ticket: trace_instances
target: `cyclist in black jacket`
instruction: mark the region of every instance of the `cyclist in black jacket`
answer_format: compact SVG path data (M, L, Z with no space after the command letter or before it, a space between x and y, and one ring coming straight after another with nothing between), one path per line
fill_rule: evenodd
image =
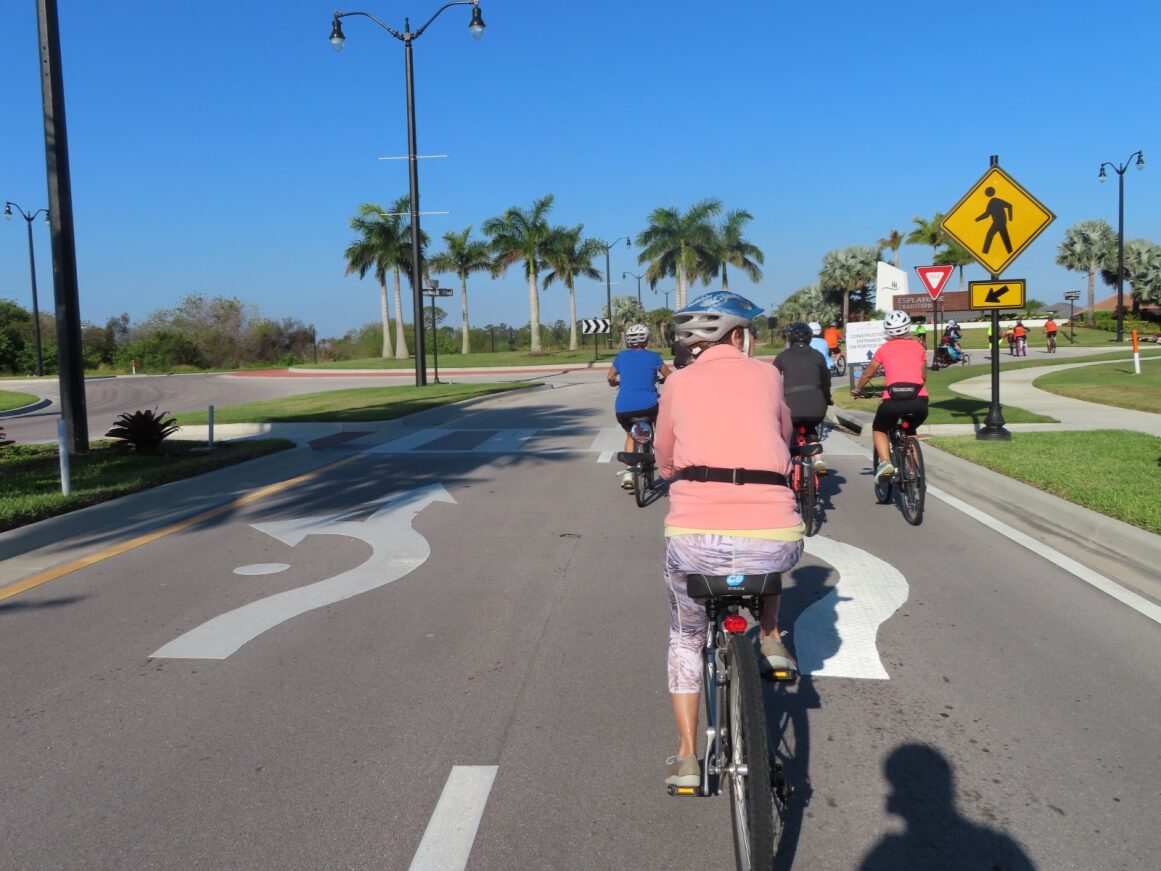
M812 331L807 323L795 322L786 327L785 336L790 344L776 357L774 364L782 373L786 402L791 412L792 422L796 432L799 426L807 428L807 441L813 443L818 443L818 426L825 417L827 407L832 404L829 362L817 351L810 346ZM820 449L814 459L815 467L819 474L827 474L827 469Z

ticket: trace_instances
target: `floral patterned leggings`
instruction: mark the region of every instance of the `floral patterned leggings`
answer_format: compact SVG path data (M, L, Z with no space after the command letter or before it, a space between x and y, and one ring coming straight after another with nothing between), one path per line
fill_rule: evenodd
M689 598L686 591L686 572L714 575L737 573L748 574L789 571L798 561L803 551L803 541L783 541L747 538L708 534L688 534L668 537L667 542L665 578L670 607L670 627L668 651L668 687L670 693L700 693L702 678L702 657L707 626L705 608L702 601Z

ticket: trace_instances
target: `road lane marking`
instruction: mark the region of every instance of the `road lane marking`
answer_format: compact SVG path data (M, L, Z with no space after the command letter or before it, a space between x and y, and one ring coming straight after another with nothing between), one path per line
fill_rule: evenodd
M926 489L928 493L971 517L999 534L1024 547L1157 623L1161 625L1161 607L1080 563L1050 548L1046 545L944 491L929 484Z
M369 517L362 519L368 507L366 503L336 515L251 524L255 528L294 548L309 535L335 535L352 537L371 545L372 556L356 568L310 584L268 596L222 614L181 635L152 654L150 658L225 659L260 635L297 616L384 586L408 574L427 560L431 553L428 541L410 526L414 517L434 501L456 503L441 483L391 495L379 503L380 507Z
M0 602L70 574L199 524L311 480L362 458L360 453L287 480L266 486L217 507L97 552L38 573L25 579L0 588Z
M410 871L462 871L466 866L497 771L498 766L453 766L439 800L410 866Z
M625 431L620 427L607 427L599 430L591 443L589 450L598 453L597 463L609 463L618 451L624 450Z
M805 538L805 552L831 565L840 574L835 587L801 613L794 624L794 646L801 673L817 676L886 680L889 676L881 661L876 642L878 628L908 599L909 585L901 572L889 563L860 548L818 536Z

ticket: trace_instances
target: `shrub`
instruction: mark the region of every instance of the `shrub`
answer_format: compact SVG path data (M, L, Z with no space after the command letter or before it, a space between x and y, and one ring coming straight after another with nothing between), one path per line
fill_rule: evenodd
M155 410L141 410L131 413L122 413L114 422L114 426L106 433L106 437L124 440L140 452L154 454L158 453L162 441L180 428L175 419L166 412L159 414Z

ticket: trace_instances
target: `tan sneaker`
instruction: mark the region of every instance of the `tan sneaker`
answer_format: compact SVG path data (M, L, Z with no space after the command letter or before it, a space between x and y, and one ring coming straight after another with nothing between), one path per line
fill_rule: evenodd
M620 485L623 490L632 490L634 486L632 474L631 470L625 470L620 473Z
M701 770L696 754L683 757L673 756L668 758L666 784L671 786L690 787L695 787L700 784Z

